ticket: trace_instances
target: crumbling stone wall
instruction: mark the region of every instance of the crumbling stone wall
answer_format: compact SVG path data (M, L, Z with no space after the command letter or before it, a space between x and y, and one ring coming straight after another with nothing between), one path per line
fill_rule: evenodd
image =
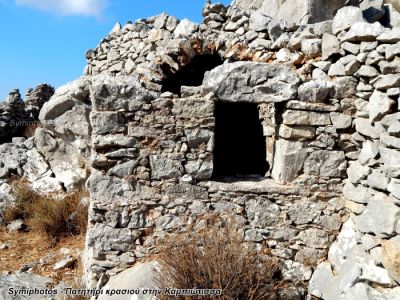
M400 83L398 64L400 40L397 13L391 5L373 3L369 6L341 8L332 21L327 21L302 27L289 25L255 11L250 14L234 6L227 9L219 4L207 5L204 11L205 21L199 25L162 15L122 27L117 25L96 49L87 53L88 63L85 74L92 75L108 73L117 77L94 76L90 92L93 109L90 118L92 133L92 160L90 224L87 240L86 264L89 286L100 285L110 276L145 258L156 250L155 241L168 232L176 232L211 210L236 217L243 225L246 240L271 249L271 253L283 259L282 269L284 276L295 283L308 282L314 269L308 293L326 299L371 299L378 296L384 299L395 299L399 294L396 264L399 253L398 239L397 161L398 151L396 126ZM271 166L271 177L258 182L210 182L213 165L213 105L218 101L252 101L258 104L267 143L267 159ZM178 72L196 55L218 53L226 63L206 74L201 87L182 87L181 96L161 92L166 74ZM316 258L311 265L305 265L304 256ZM329 245L328 260L315 268L318 262L325 259ZM338 240L332 242L344 221Z

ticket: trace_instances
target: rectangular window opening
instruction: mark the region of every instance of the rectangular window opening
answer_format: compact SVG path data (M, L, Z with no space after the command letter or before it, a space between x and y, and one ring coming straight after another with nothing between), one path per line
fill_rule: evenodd
M263 133L263 129L259 114L258 105L254 103L240 102L238 103L224 102L217 101L215 108L215 132L214 163L213 179L216 180L238 179L252 177L264 177L268 170L268 166L266 158L266 140Z

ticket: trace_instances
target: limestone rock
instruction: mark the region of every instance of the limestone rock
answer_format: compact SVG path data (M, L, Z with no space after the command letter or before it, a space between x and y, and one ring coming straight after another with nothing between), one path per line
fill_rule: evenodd
M355 222L357 226L360 231L366 233L373 233L379 236L391 235L394 233L397 220L400 216L400 208L397 207L390 198L382 194L377 194L370 199L368 203L367 208L361 215L355 217Z
M318 126L331 125L331 122L329 114L307 111L286 110L283 114L283 123L287 125L303 125Z
M316 133L316 129L314 127L306 126L289 126L282 124L279 129L279 136L285 139L294 140L309 140L315 137Z
M278 140L275 145L276 151L274 158L273 168L271 174L274 179L278 182L283 184L291 181L297 177L303 167L303 165L307 155L306 144L303 142L295 142L284 140Z
M299 88L298 92L298 96L300 101L309 102L325 102L333 90L333 86L331 82L320 80L314 80L303 84Z
M387 190L389 182L389 179L382 173L376 170L373 170L369 175L367 179L367 183L370 187L375 188L381 190Z
M68 257L58 262L54 265L53 270L58 270L68 268L73 266L76 262L77 261L76 258L72 257Z
M333 126L338 129L346 129L351 127L352 123L352 118L351 116L336 112L332 112L331 114L330 112L330 116Z
M345 2L344 0L337 0L328 2L324 2L325 6L323 7L318 1L310 0L300 2L295 0L288 0L283 2L276 0L269 1L257 0L248 1L246 0L235 0L234 4L247 11L259 10L264 14L276 18L281 18L290 24L310 24L332 19L336 11L340 8L344 6Z
M389 74L387 75L382 75L377 78L374 82L373 84L376 89L381 90L386 90L391 88L400 87L400 74Z
M349 182L348 182L344 185L343 192L344 196L349 199L355 202L360 203L367 203L370 197L371 197L371 193L367 188L362 185L354 185Z
M316 150L311 153L307 158L304 164L304 174L315 175L325 177L342 177L344 176L347 165L345 158L344 152L340 151Z
M344 38L344 41L350 41L354 42L359 41L357 42L366 41L375 41L377 38L379 36L385 31L383 26L378 22L376 22L372 24L364 22L358 22L354 24L353 24L348 32Z
M348 177L351 183L356 184L360 182L362 180L366 178L369 174L371 170L371 169L366 166L361 165L358 161L354 161L347 170Z
M258 228L262 228L274 226L279 219L280 210L279 206L269 201L256 201L252 200L246 203L246 210L249 218L253 223L254 226Z
M363 145L363 147L358 158L359 162L364 165L369 163L369 162L375 158L376 158L379 153L379 148L377 144L370 141L366 141Z
M179 177L182 175L183 169L182 165L178 162L173 160L161 157L156 155L152 155L151 157L150 155L150 164L152 172L152 178L157 179L169 179L175 177Z
M340 52L340 43L337 37L334 35L328 33L324 33L322 37L322 44L321 48L322 54L322 59L324 60L335 54L339 54Z
M287 67L268 64L248 62L234 62L236 63L227 64L220 66L205 74L203 85L203 94L207 94L212 91L220 100L236 102L240 101L259 102L263 101L278 102L284 101L295 98L297 94L297 86L299 83L299 78Z
M400 199L400 180L395 178L392 178L387 188L387 189L391 194L392 195L398 199Z
M260 12L258 11L254 11L250 16L249 25L249 29L254 30L258 32L262 31L266 31L268 27L267 26L271 19L270 17L264 15Z
M364 135L372 138L375 139L379 138L380 133L377 128L376 128L370 124L369 120L364 118L358 118L354 121L357 132L358 132Z
M134 287L140 290L151 289L156 289L157 287L155 277L159 271L160 267L158 263L154 261L151 262L134 264L135 266L122 272L117 275L111 277L107 283L102 289L104 293L97 299L102 300L121 300L126 299L126 295L106 295L106 290L118 290L116 289L125 290L129 290ZM136 296L138 300L151 300L154 296L147 294L140 293Z
M370 121L373 122L380 120L383 116L389 113L393 106L396 103L385 94L378 91L375 91L372 95L369 101L368 108L369 109Z
M352 25L358 22L363 22L364 20L362 11L360 8L352 6L347 6L338 10L338 11L333 19L332 28L334 34L336 34L340 32L341 31L349 29Z
M187 36L193 33L197 29L197 25L186 18L182 20L181 21L176 27L174 31L175 38L176 37L183 36Z

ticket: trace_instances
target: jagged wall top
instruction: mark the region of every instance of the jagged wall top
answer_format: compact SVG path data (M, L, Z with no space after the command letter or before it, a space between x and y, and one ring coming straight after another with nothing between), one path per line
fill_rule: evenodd
M345 0L305 0L301 1L295 0L235 0L233 5L237 6L248 12L256 10L266 15L284 19L287 23L304 24L310 24L333 19L336 11L345 5L347 1Z

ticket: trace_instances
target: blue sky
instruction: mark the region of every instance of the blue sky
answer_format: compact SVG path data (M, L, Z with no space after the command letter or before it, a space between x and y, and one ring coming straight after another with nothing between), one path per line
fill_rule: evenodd
M62 0L0 0L0 100L3 100L11 89L19 88L23 97L28 87L34 87L40 83L48 83L58 87L82 75L85 64L85 50L96 47L102 37L107 35L117 21L123 24L130 20L134 21L140 18L151 16L166 12L181 19L186 17L197 22L201 21L201 10L206 0ZM225 4L229 4L230 0L221 0Z

